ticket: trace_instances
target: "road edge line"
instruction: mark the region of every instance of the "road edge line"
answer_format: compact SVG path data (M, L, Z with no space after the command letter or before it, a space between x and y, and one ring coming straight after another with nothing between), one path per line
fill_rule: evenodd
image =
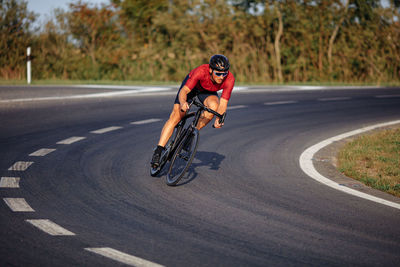
M369 131L379 128L388 126L400 123L400 120L391 121L377 124L371 126L365 127L338 135L327 139L320 142L306 149L300 156L299 160L300 166L304 173L315 180L332 188L352 195L398 209L400 209L400 204L367 194L341 185L333 181L319 173L314 167L313 160L315 154L320 150L336 141L338 141L346 138L352 136Z

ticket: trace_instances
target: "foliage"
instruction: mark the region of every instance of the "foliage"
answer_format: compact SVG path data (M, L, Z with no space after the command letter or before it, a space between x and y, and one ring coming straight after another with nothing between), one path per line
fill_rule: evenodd
M31 44L32 38L29 28L35 19L34 13L28 11L26 2L15 0L0 0L0 77L4 79L21 79L24 68L23 62L25 62L27 47Z
M391 6L384 8L378 0L318 0L314 1L262 0L113 0L107 5L97 6L81 1L71 3L67 11L56 10L54 19L46 24L40 33L32 34L28 25L33 22L34 16L28 12L24 1L10 0L1 0L3 18L4 6L11 6L16 3L23 12L13 15L20 25L15 36L6 33L12 28L11 23L1 25L1 34L8 37L8 43L19 44L5 46L6 39L2 38L0 59L2 66L1 78L24 77L24 52L28 43L32 43L35 57L33 64L33 79L52 79L140 80L181 81L189 70L200 64L206 63L212 54L219 53L227 55L231 61L232 71L240 82L278 83L285 82L359 82L378 83L400 81L400 31L399 0L391 1Z

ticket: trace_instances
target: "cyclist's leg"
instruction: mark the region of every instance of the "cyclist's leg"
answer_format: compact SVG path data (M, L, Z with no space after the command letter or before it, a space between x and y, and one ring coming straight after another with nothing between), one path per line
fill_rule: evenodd
M158 145L164 147L167 143L173 132L175 127L184 116L186 114L180 110L180 105L175 103L173 107L173 109L168 120L167 121L164 125L162 129Z
M217 95L211 94L213 95L209 95L203 102L205 106L214 110L217 110L219 105L219 100L218 95ZM199 129L199 130L205 126L211 121L214 116L213 114L205 111L202 115L197 125L197 129Z
M181 90L186 83L189 78L188 74L183 81L177 93L174 103L173 109L167 121L164 125L161 132L160 138L158 144L158 146L165 147L174 130L175 127L183 117L185 113L180 111L179 98L179 94Z

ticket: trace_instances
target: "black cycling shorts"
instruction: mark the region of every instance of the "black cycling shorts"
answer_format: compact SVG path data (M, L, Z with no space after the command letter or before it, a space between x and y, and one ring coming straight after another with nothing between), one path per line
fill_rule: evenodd
M213 95L218 96L217 92L207 91L201 91L194 89L187 94L187 102L189 102L196 96L198 97L199 101L204 104L205 99L210 96ZM179 89L174 103L176 104L180 104L179 99L179 94L181 90L186 83L189 78L189 75L187 75L185 79L183 81Z

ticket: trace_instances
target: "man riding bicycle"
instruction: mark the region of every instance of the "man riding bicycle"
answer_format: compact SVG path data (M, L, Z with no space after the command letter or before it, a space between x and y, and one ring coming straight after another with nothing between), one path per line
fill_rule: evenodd
M173 109L167 122L164 124L157 147L154 152L151 162L152 167L155 168L159 167L160 156L173 132L175 127L184 116L189 108L188 102L196 96L205 106L222 114L226 112L229 99L234 86L235 80L233 74L229 71L230 65L228 58L223 55L217 55L211 56L209 63L201 65L190 72L183 81L175 99ZM212 119L214 115L205 111L200 119L197 127L199 130L208 124ZM215 120L214 125L215 128L221 128L223 124L220 124L218 120ZM221 99L219 99L217 91L222 90Z

